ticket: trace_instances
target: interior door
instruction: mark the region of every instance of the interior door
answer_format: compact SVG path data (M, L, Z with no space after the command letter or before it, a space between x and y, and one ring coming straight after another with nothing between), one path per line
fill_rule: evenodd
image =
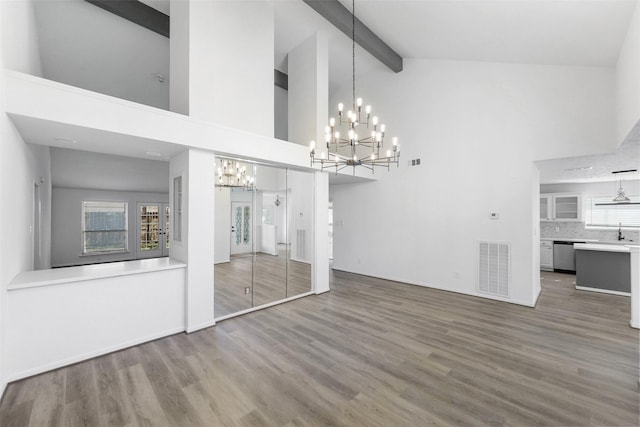
M136 259L168 256L169 244L170 211L168 203L147 203L139 202L137 205L137 244Z
M252 204L243 202L232 202L231 205L232 210L231 215L231 255L252 253L252 243L253 239L252 232L252 223L253 219L252 212Z

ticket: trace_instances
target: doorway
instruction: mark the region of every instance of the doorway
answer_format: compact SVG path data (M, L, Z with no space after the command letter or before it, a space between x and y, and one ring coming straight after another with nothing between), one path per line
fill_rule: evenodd
M231 228L231 247L230 251L231 255L243 254L252 252L252 239L253 239L251 227L252 215L252 203L236 202L232 202Z
M137 235L136 256L138 259L143 258L149 258L164 257L169 255L169 248L170 212L169 203L157 203L137 202Z

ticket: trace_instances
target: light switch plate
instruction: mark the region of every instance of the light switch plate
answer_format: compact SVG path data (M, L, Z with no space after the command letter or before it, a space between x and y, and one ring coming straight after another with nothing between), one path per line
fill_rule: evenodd
M499 219L499 214L497 212L493 212L491 213L490 214L490 219L496 220Z

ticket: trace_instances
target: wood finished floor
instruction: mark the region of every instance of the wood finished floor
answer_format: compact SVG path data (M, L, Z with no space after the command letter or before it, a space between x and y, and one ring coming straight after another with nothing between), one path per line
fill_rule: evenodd
M289 260L287 264L286 248L280 244L278 256L258 253L254 257L250 255L231 256L231 262L216 264L214 269L215 293L214 299L215 303L214 312L216 317L220 317L237 312L304 293L309 292L312 286L310 264ZM244 293L245 287L250 287L250 294Z
M219 323L216 327L188 335L179 334L10 384L0 405L0 426L421 426L436 425L589 426L635 426L639 425L638 358L638 331L629 327L629 298L574 290L571 276L543 273L541 298L535 309L334 271L330 293L308 297Z

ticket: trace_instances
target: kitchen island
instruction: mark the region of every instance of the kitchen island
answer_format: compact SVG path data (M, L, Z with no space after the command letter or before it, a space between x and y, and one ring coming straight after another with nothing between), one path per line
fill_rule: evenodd
M587 243L577 243L573 245L576 252L576 289L630 296L631 288L630 245Z

